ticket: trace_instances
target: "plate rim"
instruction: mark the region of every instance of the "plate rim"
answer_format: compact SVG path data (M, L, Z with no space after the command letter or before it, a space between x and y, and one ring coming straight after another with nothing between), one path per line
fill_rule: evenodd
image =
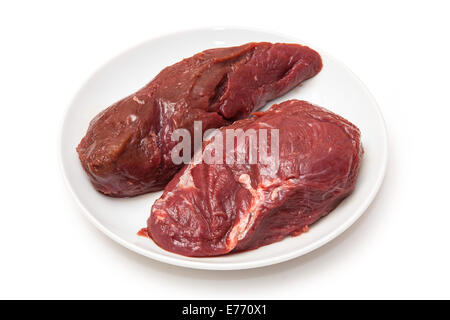
M208 27L195 28L166 33L158 36L152 37L116 54L98 67L86 78L65 107L59 129L58 136L58 160L65 184L75 201L82 210L83 215L99 230L114 241L130 250L153 260L181 267L206 270L238 270L258 268L281 263L307 254L333 240L344 232L362 216L373 201L377 194L385 177L388 160L388 135L385 121L378 103L366 86L353 71L344 64L325 51L308 41L306 45L313 47L323 54L329 59L343 67L360 86L372 102L380 121L382 136L378 137L382 142L382 162L380 168L380 172L367 197L347 220L342 223L331 232L306 246L281 255L244 262L222 263L218 264L201 261L202 257L195 261L183 260L176 257L167 256L148 251L122 238L107 228L95 218L85 206L78 196L69 180L63 158L63 138L65 125L68 120L69 112L76 98L87 83L106 66L121 56L133 51L149 42L172 36L199 32L224 31L247 31L263 33L292 40L298 43L304 42L292 36L258 28L254 28L231 26L212 26Z

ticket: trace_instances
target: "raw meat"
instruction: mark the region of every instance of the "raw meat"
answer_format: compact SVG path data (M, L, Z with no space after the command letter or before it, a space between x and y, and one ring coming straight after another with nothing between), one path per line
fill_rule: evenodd
M307 230L310 225L333 210L354 188L363 151L360 141L360 133L357 127L341 117L327 110L299 100L290 100L274 106L266 112L257 112L255 117L235 122L232 126L220 128L220 133L225 141L225 129L243 129L246 133L250 129L279 128L279 160L261 164L261 159L255 164L227 164L225 158L231 154L223 152L223 164L191 163L183 168L166 187L162 196L153 205L147 224L148 233L159 246L169 251L188 256L213 256L257 248L281 240L289 235L297 235ZM249 138L236 143L234 152L248 152ZM203 144L203 156L214 138ZM272 151L272 139L267 140Z
M170 152L178 141L171 141L171 134L175 129L186 128L192 133L194 121L202 121L202 130L224 126L237 119L246 118L254 110L262 106L268 101L285 93L306 79L314 76L320 71L322 64L319 54L308 47L295 44L248 43L242 46L207 50L164 69L147 85L135 93L114 104L96 116L91 122L87 132L77 148L80 160L92 183L97 190L107 195L117 197L133 196L162 189L182 166L172 163Z

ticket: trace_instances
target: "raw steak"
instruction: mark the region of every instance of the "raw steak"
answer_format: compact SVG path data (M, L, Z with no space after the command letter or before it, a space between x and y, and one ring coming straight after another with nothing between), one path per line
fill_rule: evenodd
M226 125L235 120L245 118L254 110L262 106L268 101L285 93L306 79L314 76L320 71L322 64L319 54L308 47L295 44L248 43L242 46L207 50L164 69L147 85L135 93L114 104L99 114L92 120L85 136L81 141L77 149L82 164L95 188L106 195L118 197L133 196L162 189L182 166L174 164L171 159L170 152L177 142L170 139L174 129L185 128L192 132L194 121L202 121L202 129L216 128Z
M299 100L290 100L274 106L266 112L258 112L255 117L236 122L219 130L225 140L225 129L242 129L246 132L250 129L279 128L279 161L276 167L275 162L250 164L227 164L225 158L230 155L223 153L223 164L190 163L183 168L166 187L162 196L153 206L147 224L148 234L161 248L187 256L213 256L257 248L281 240L289 235L297 235L307 230L310 225L333 210L354 188L363 149L360 142L360 133L357 127L341 117L327 110ZM249 142L236 142L234 152L246 152ZM203 144L203 155L213 138ZM267 139L272 150L271 140Z

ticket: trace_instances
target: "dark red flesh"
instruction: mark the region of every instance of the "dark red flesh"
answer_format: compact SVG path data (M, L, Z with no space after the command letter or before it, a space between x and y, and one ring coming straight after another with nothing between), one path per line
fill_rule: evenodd
M153 206L147 224L148 232L157 245L169 251L188 256L213 256L253 249L279 241L290 235L297 235L308 230L309 226L331 211L353 191L363 151L360 141L360 130L348 121L333 113L304 101L290 100L274 106L266 112L258 112L257 116L236 122L219 130L223 136L226 129L248 129L279 128L279 166L275 167L271 164L227 164L224 157L223 164L192 163L184 167L166 187L162 196ZM203 145L204 152L210 140Z
M194 121L202 121L202 129L218 128L238 119L246 118L254 110L262 106L268 101L282 95L303 81L315 75L321 70L322 64L319 54L308 47L295 44L248 43L242 46L207 50L164 69L147 85L135 93L114 104L96 116L91 122L85 136L81 141L77 149L83 167L95 188L106 195L117 197L133 196L163 189L170 180L183 166L173 164L170 152L177 142L171 140L171 135L174 130L184 128L192 132Z

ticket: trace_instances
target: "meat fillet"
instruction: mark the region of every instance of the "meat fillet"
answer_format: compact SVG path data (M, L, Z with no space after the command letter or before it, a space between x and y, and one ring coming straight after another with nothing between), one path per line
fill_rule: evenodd
M241 129L246 132L253 128L257 133L260 129L279 129L278 160L261 163L261 159L252 164L235 162L230 165L226 160L230 153L224 153L222 164L208 164L203 161L193 161L182 169L166 187L162 196L153 206L147 224L147 232L159 246L169 251L188 256L213 256L257 248L278 241L290 235L297 235L307 230L308 226L329 213L346 197L353 191L363 151L360 141L360 131L356 126L336 114L304 101L290 100L273 106L266 112L258 112L255 117L249 118L220 129L218 134L205 143L201 152L204 157L209 145L221 134L224 141L227 129ZM250 139L243 139L236 142L233 157L242 152L249 154ZM276 150L271 138L267 138L269 151Z
M117 197L133 196L162 189L182 166L173 164L170 153L177 142L171 140L171 135L174 130L184 128L192 132L194 121L202 121L202 130L224 126L235 120L246 118L254 110L262 106L268 101L285 93L306 79L314 76L320 71L322 64L319 54L308 47L294 44L249 43L241 46L207 50L164 69L147 85L135 93L114 104L96 116L91 122L85 136L81 141L77 149L83 167L95 188L106 195Z

